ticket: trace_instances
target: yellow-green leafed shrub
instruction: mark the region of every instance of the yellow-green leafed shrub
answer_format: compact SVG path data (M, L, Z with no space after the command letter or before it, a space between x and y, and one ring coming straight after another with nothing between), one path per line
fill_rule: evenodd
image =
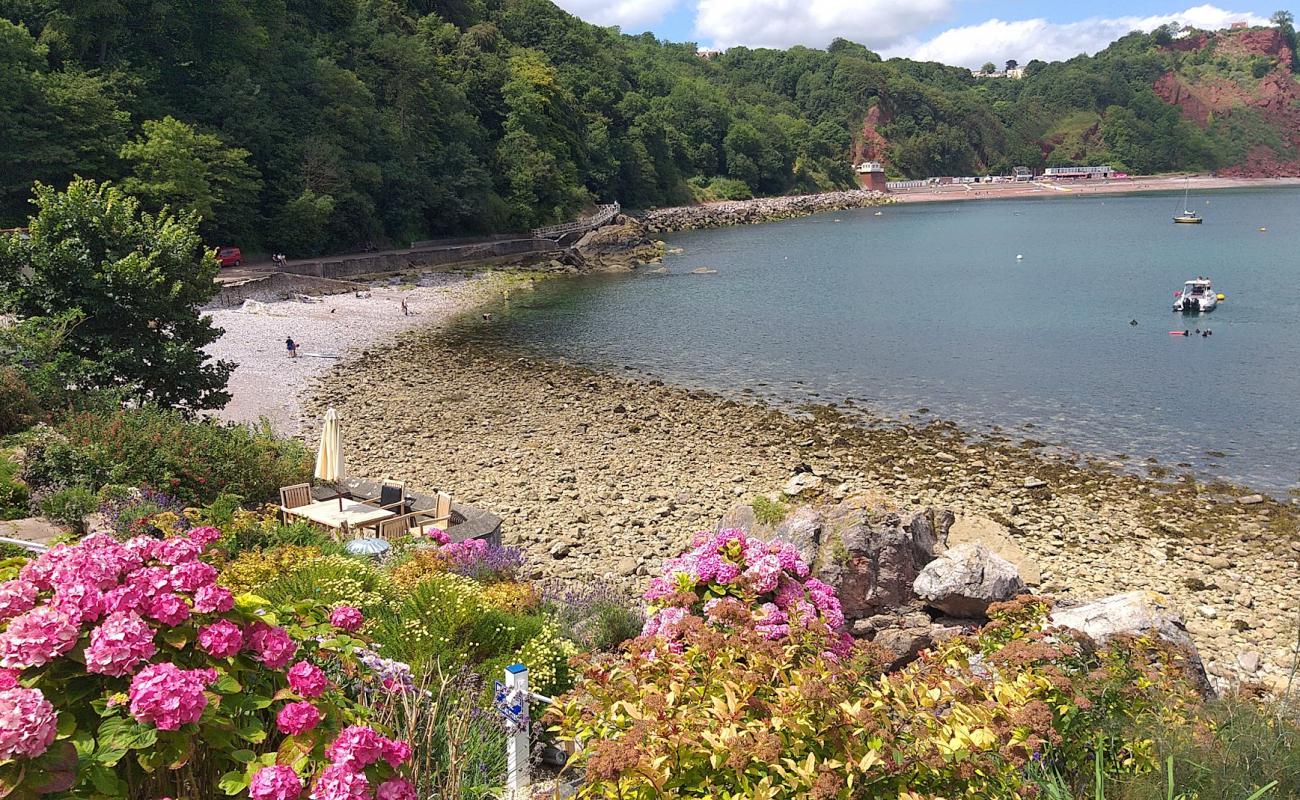
M525 643L513 657L513 662L522 663L528 666L530 686L533 690L546 694L567 690L572 684L568 663L570 658L578 653L578 649L574 643L561 636L558 623L548 620L543 623L539 632Z
M429 575L446 571L446 561L439 554L438 549L428 548L413 550L404 561L392 568L391 573L391 578L396 587L403 592L408 592L412 590Z
M1098 654L1067 634L1039 632L1047 604L1020 602L993 611L1000 623L986 643L977 636L950 640L899 672L882 676L875 648L860 644L842 661L802 647L796 639L773 641L743 623L724 631L695 620L672 645L660 639L636 639L625 654L592 658L585 664L577 688L552 708L547 717L559 740L584 743L575 763L586 770L580 797L631 800L665 797L774 799L779 798L992 798L1012 800L1037 796L1027 776L1030 764L1078 775L1100 745L1112 769L1140 772L1154 765L1149 741L1123 736L1134 719L1177 714L1180 698L1192 695L1168 650L1145 641L1126 641Z
M439 666L443 668L465 666L495 679L508 664L523 661L537 677L532 684L539 691L546 692L567 687L567 683L557 684L556 679L568 679L556 653L567 653L558 633L558 626L539 615L507 611L488 603L483 585L469 578L451 573L437 572L428 575L392 607L391 612L377 619L370 631L385 656L409 663L417 673Z
M527 612L536 609L540 604L541 598L539 593L534 586L528 583L512 581L506 581L485 585L482 590L482 596L485 604L491 607L506 611L517 612Z
M348 605L360 609L369 617L393 604L396 593L386 573L368 561L343 555L328 555L307 562L267 584L258 593L274 603L291 604L307 601L330 607Z
M246 551L227 564L218 577L218 582L236 594L259 591L270 582L290 574L323 556L319 548L308 546L282 545L264 550Z

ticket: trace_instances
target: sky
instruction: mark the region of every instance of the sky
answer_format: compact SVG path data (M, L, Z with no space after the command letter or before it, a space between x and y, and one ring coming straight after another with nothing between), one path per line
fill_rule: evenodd
M989 61L1001 65L1011 58L1025 64L1032 59L1059 60L1096 51L1134 29L1150 30L1171 21L1208 29L1222 28L1237 20L1262 25L1278 7L1251 5L1252 0L1188 6L1187 0L1099 0L1069 3L1044 0L758 0L556 0L561 7L597 25L617 25L626 33L652 32L669 41L696 41L701 47L721 49L737 45L783 48L798 44L821 48L838 36L859 42L887 57L900 56L977 68ZM1284 7L1287 0L1274 0Z

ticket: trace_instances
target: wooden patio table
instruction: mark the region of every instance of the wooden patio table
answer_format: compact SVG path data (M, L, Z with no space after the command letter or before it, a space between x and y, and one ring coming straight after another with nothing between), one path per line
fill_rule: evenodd
M291 509L283 509L286 514L304 518L333 529L340 529L346 524L351 528L355 529L373 525L385 519L396 516L395 512L357 501L330 499Z

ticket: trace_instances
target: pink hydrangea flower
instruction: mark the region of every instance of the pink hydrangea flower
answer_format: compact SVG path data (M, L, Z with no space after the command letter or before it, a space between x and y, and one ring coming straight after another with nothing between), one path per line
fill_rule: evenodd
M0 669L0 690L4 690L11 689L18 685L18 674L15 670Z
M317 726L322 718L321 712L311 702L302 701L286 704L278 713L276 719L277 726L280 731L288 735L297 735L311 730Z
M173 586L176 590L193 593L203 586L211 584L216 580L218 573L215 567L200 561L194 561L174 566L170 573Z
M432 528L427 531L427 537L434 542L441 546L450 544L450 537L444 530L436 528Z
M126 585L136 587L144 597L150 599L158 595L172 591L170 570L155 565L134 570L126 576Z
M34 607L38 592L35 584L26 580L17 579L0 583L0 622L4 622L28 611Z
M744 575L755 592L763 594L776 590L782 573L782 567L776 555L768 554L759 558L746 569Z
M94 622L104 615L104 593L95 586L87 583L65 584L58 589L50 604L63 611L80 623Z
M339 629L350 632L358 630L364 622L364 617L359 609L346 605L341 605L333 609L330 616L330 623Z
M136 666L152 657L156 652L152 628L135 612L114 612L90 633L89 643L84 652L87 672L119 677L132 674Z
M328 686L328 680L324 672L318 667L306 661L299 661L290 668L287 674L288 682L291 689L299 695L305 698L314 698L323 693Z
M222 533L219 529L211 526L201 526L191 529L187 534L190 539L198 544L201 548L206 550L209 546L221 538Z
M193 539L182 536L176 536L164 540L155 547L154 556L162 563L171 566L187 563L196 560L203 550L203 546Z
M301 780L290 766L276 765L262 768L254 775L249 784L249 800L296 800L301 794L303 787Z
M182 670L169 662L148 665L135 675L129 689L129 712L138 722L154 724L159 730L175 731L185 724L197 722L209 702L203 689L218 678L214 669Z
M190 615L190 607L180 596L170 592L155 596L149 603L147 615L165 625L173 627L185 621Z
M411 745L403 740L388 739L384 743L382 749L382 757L394 770L411 759L413 752Z
M376 800L417 800L415 788L408 780L401 778L394 778L380 784L376 792Z
M214 584L209 584L199 588L193 595L195 612L204 614L217 613L224 613L234 607L234 598L230 590L225 587Z
M293 657L298 647L283 628L268 625L260 621L254 623L250 628L247 639L247 647L257 660L272 669L283 669Z
M327 756L335 765L344 765L359 770L378 762L383 756L386 739L376 731L366 726L353 725L343 729L327 750Z
M134 584L126 584L110 590L104 594L104 611L109 614L119 612L141 612L147 607L145 594L141 586Z
M354 770L345 764L336 764L328 767L319 775L310 796L311 800L368 800L370 793L369 783L364 773Z
M230 658L237 654L242 648L244 644L244 632L239 626L227 620L220 620L201 629L197 637L199 645L204 651L217 658Z
M57 732L57 716L53 707L40 690L19 687L0 690L0 762L17 759L31 759L42 755L54 740Z
M12 619L4 632L0 634L0 667L23 669L42 666L58 656L65 654L74 647L80 634L80 628L76 621L65 612L50 606L40 606Z

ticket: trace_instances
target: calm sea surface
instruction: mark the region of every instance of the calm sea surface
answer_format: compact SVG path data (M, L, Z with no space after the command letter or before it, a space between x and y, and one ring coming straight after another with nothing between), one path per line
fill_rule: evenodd
M920 204L826 214L780 223L669 236L668 275L591 276L552 282L512 304L481 334L595 366L628 367L676 383L734 394L747 389L793 402L852 400L882 415L901 416L923 408L975 431L1001 429L1091 455L1190 464L1198 474L1276 491L1300 486L1300 189L1208 192L1190 203L1207 218L1202 226L1173 225L1171 218L1183 197L1164 194ZM1196 275L1207 275L1229 299L1210 315L1188 318L1170 311L1174 291ZM1211 338L1168 335L1182 329L1212 329ZM718 270L712 275L688 274L702 265Z

